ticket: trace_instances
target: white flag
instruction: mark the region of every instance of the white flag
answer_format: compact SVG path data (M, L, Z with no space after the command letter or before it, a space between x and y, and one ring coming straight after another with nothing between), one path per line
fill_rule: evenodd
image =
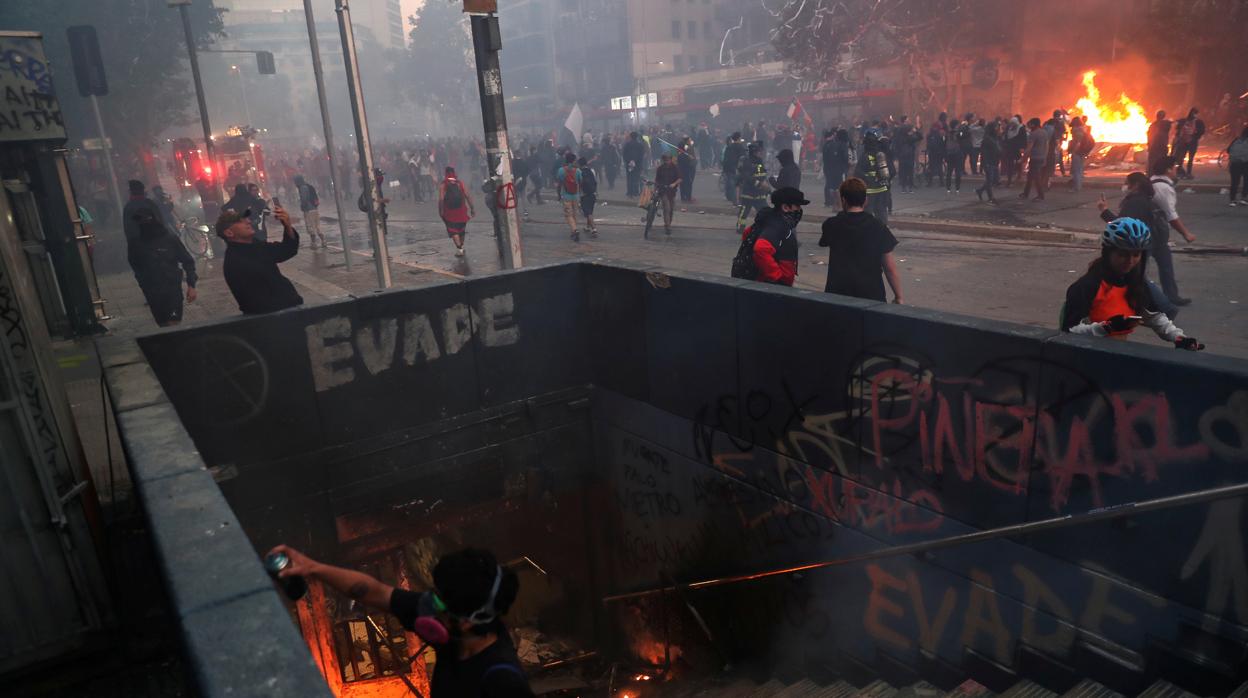
M708 110L712 117L718 117L720 110L718 103L715 103L710 106Z
M575 103L569 115L566 120L564 125L573 135L575 142L580 143L582 137L583 121L583 116L579 107L579 103Z

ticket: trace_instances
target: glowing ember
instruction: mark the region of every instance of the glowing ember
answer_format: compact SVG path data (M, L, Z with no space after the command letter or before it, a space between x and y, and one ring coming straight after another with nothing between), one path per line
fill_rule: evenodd
M1077 115L1086 116L1092 134L1099 143L1147 144L1148 120L1143 107L1139 103L1132 100L1124 93L1120 95L1118 105L1100 103L1100 92L1094 83L1096 71L1088 71L1083 74L1082 82L1086 90L1086 96L1079 99L1071 112Z

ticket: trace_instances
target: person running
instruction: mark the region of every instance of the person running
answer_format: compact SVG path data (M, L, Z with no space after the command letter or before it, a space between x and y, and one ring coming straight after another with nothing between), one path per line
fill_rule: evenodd
M558 168L554 173L555 183L563 209L565 220L569 225L571 239L575 242L579 242L580 236L577 220L577 210L580 204L581 187L583 178L580 168L575 165L576 157L574 153L569 152L564 155L564 165Z
M580 207L586 222L586 226L591 236L596 238L598 233L593 216L596 203L596 194L598 186L598 180L593 168L583 156L577 160L577 165L580 169L582 177Z
M1162 339L1173 343L1176 348L1194 351L1204 350L1205 346L1176 326L1164 313L1157 309L1148 290L1144 272L1148 251L1152 245L1150 227L1142 221L1132 218L1118 218L1108 223L1101 237L1101 255L1089 264L1088 272L1069 286L1061 315L1061 331L1075 334L1124 340L1140 325L1150 328Z
M768 176L763 156L763 144L760 140L749 144L746 157L738 169L737 182L737 198L739 202L738 231L742 230L746 227L751 211L762 211L766 206L768 185Z
M683 180L681 171L673 160L672 155L664 153L661 157L661 161L655 173L655 187L654 196L659 197L662 210L665 229L665 234L670 236L675 204L675 196Z
M183 313L182 286L184 279L187 287L185 296L186 302L195 302L197 278L194 260L179 239L173 235L163 222L149 210L142 210L134 214L138 235L132 244L131 261L136 279L156 323L162 327L177 325L181 322Z
M520 583L516 574L500 564L490 551L469 548L443 555L432 569L433 590L421 593L391 586L365 573L320 562L291 547L280 545L269 551L269 555L284 554L290 564L278 574L282 578L295 576L318 582L367 607L391 613L409 632L415 632L417 618L431 618L447 628L448 642L433 645L436 657L429 689L429 698L532 698L532 692L503 619L517 598Z
M455 256L465 256L464 243L467 222L476 215L474 204L466 188L458 178L453 167L447 166L444 171L446 176L439 186L438 199L438 212L455 247Z
M1229 160L1229 169L1231 182L1229 191L1231 207L1242 206L1248 206L1248 127L1245 127L1237 138L1230 143L1226 149Z
M886 298L882 276L893 290L895 304L903 304L900 280L893 253L898 242L887 226L864 210L868 197L866 184L860 179L852 178L843 182L838 189L842 210L835 216L824 220L819 246L829 248L828 271L825 292L884 302Z

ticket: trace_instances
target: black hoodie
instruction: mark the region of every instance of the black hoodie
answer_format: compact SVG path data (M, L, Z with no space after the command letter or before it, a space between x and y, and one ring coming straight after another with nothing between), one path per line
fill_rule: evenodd
M886 298L882 272L883 255L892 251L897 246L897 241L888 228L869 212L842 212L824 221L819 245L829 248L828 274L825 288L826 292L884 302Z

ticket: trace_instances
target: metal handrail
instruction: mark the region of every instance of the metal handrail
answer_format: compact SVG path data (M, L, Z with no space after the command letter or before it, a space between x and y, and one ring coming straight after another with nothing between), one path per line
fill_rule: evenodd
M854 556L753 573L704 580L606 596L601 600L604 604L656 595L671 591L694 590L752 581L813 570L951 547L955 546L1126 517L1170 508L1239 496L1248 495L1248 482L1171 496L1099 508L1086 512L952 536L938 539L889 547Z

